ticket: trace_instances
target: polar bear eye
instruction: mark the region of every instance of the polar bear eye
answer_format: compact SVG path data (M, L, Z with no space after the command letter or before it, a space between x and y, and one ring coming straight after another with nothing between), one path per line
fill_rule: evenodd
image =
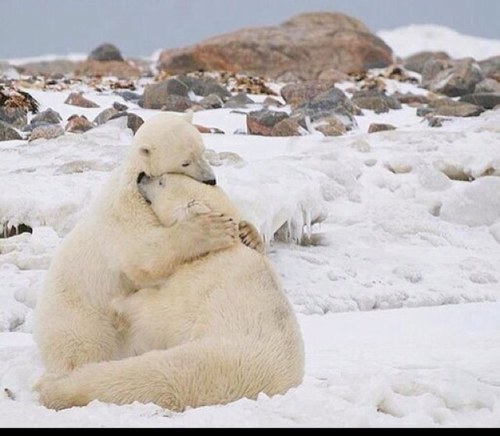
M191 163L191 161L185 161L180 165L183 167L188 167Z
M140 151L142 154L148 156L150 154L150 150L147 148L141 148Z

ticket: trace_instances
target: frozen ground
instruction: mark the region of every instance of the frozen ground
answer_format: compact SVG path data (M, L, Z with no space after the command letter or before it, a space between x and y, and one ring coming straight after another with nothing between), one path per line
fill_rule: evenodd
M342 138L323 138L320 133L297 138L268 138L232 134L245 128L245 116L225 109L195 113L195 123L222 129L226 135L204 135L206 148L239 156L214 155L219 183L241 208L244 216L254 222L266 237L270 257L299 316L306 343L307 374L303 385L281 397L242 400L228 406L208 407L175 415L152 405L113 406L95 403L85 408L54 413L39 406L30 385L43 370L31 338L33 308L54 249L78 219L80 213L123 156L132 136L121 119L79 135L69 134L54 140L0 142L0 216L11 224L28 223L34 227L34 233L0 240L0 387L9 389L10 396L0 391L0 426L487 426L500 427L500 269L500 111L490 111L475 119L452 119L436 130L415 115L416 110L405 105L403 110L380 115L365 110L365 117L357 117L359 128ZM102 109L82 109L63 104L68 92L28 91L41 102L41 110L52 107L66 119L75 112L92 118L120 97L83 88L87 97L102 105ZM273 233L286 222L297 239L302 228L321 237L322 245L305 247L296 244L271 241ZM398 127L396 131L367 135L370 122L388 122ZM389 81L389 89L423 93L412 85ZM125 103L145 119L157 113ZM308 227L311 221L326 216L323 223Z

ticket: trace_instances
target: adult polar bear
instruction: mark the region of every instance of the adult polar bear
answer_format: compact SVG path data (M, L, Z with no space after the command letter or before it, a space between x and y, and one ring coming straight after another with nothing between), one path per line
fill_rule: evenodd
M132 147L123 164L115 170L87 213L62 242L50 266L42 292L37 303L35 318L35 337L47 373L65 373L86 363L122 357L119 348L120 338L109 317L109 306L112 299L154 284L170 275L180 264L212 251L226 248L236 243L238 234L237 224L230 217L217 213L198 215L168 228L162 226L155 214L138 191L137 182L139 175L156 176L166 173L180 173L210 185L215 184L215 177L208 163L203 157L204 149L201 135L188 119L177 115L164 113L146 121L136 133Z
M227 403L244 397L256 398L261 391L270 396L284 392L302 382L304 367L304 354L302 337L294 313L266 257L241 242L180 266L161 286L142 289L129 296L115 300L114 305L123 324L128 347L127 353L139 355L121 360L87 364L62 377L44 379L39 386L41 403L48 407L58 409L85 405L94 400L119 404L152 402L171 410L181 411L188 407ZM152 181L142 180L143 192L163 225L174 226L214 209L238 218L238 213L223 192L216 187L207 186L181 175L166 175Z

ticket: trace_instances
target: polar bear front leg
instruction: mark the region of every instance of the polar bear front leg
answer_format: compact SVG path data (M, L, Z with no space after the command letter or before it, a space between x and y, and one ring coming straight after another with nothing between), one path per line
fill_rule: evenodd
M172 274L181 264L191 261L208 253L232 247L238 242L239 236L238 224L232 217L218 212L212 212L201 214L197 214L189 219L179 221L171 227L156 226L151 228L138 228L126 235L122 235L117 243L116 255L118 259L121 271L140 288L154 286Z

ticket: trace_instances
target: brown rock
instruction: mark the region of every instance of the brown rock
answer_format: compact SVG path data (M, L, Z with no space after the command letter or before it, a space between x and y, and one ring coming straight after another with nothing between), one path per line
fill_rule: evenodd
M217 128L213 127L208 127L200 125L195 125L197 124L194 125L200 133L207 134L224 134L225 132Z
M328 137L340 136L346 134L346 128L342 122L338 119L334 117L330 117L322 120L320 125L315 126L315 129L323 134Z
M289 117L285 112L276 112L265 109L260 111L255 111L248 113L246 119L248 134L267 136L271 136L272 131L273 127L281 121Z
M447 117L447 116L460 117L472 117L479 116L484 110L484 109L476 105L464 102L457 102L451 99L445 98L444 98L433 101L430 105L435 109L434 114L437 115Z
M180 112L184 112L189 109L193 106L193 102L187 97L180 96L174 95L168 95L165 101L163 107L162 105L161 110L166 111Z
M368 129L368 134L375 133L385 131L389 131L396 130L396 127L392 125L388 124L376 123L371 123Z
M334 83L316 80L293 84L289 84L284 86L281 90L281 95L287 104L296 107L307 101L314 99L317 96L329 89L334 87Z
M67 125L66 123L65 129L67 132L76 133L82 133L87 131L93 128L94 126L85 116L73 115L68 119Z
M477 84L475 88L475 93L500 93L500 82L490 78L487 78Z
M408 93L404 94L397 92L390 96L394 98L397 100L402 104L407 104L411 106L417 106L427 104L429 104L430 100L427 96L423 95L419 95Z
M317 79L320 73L333 68L345 73L354 73L377 67L385 67L391 64L393 59L392 50L378 37L370 32L364 24L354 18L338 13L307 13L295 17L277 27L245 29L212 38L190 47L166 50L161 53L158 66L160 70L173 74L183 73L200 70L222 70L232 72L244 71L248 73L276 78L286 73L292 73L305 80Z
M481 107L485 109L492 109L499 105L500 105L500 93L477 93L473 94L466 95L461 97L459 101L473 104Z
M437 74L430 84L429 89L434 92L443 94L452 97L462 96L468 94L473 93L477 84L479 83L485 78L478 64L472 59L465 59L455 64L452 68L444 70Z
M423 51L408 57L404 60L404 67L408 70L416 72L420 74L423 72L425 64L430 60L441 60L446 61L450 60L450 56L446 53L441 51L437 52L427 51Z
M122 117L127 117L127 127L131 129L133 132L135 134L139 128L144 122L144 120L139 116L133 113L123 112L119 112L111 117L110 120L115 119Z
M64 103L70 105L86 108L96 108L100 107L99 105L85 98L82 93L72 92L67 98Z
M24 108L10 107L0 107L0 120L16 128L20 128L24 127L27 123L27 112Z
M73 61L60 59L62 60L34 62L27 63L16 66L16 69L22 74L30 76L39 76L50 77L56 75L66 76L74 73L78 63Z
M266 97L262 104L264 107L265 108L274 107L278 107L279 108L284 106L284 104L276 99L272 97Z
M79 63L76 67L74 73L77 76L99 77L108 76L112 76L124 79L137 78L141 76L141 70L135 66L127 62L115 61L106 61L88 60Z
M333 68L329 68L320 73L318 77L318 80L325 81L331 83L338 83L347 81L350 79L349 75L344 72L338 70Z
M299 123L297 119L293 118L287 118L277 123L273 128L272 127L271 136L278 137L286 137L301 136L300 132L302 128Z

